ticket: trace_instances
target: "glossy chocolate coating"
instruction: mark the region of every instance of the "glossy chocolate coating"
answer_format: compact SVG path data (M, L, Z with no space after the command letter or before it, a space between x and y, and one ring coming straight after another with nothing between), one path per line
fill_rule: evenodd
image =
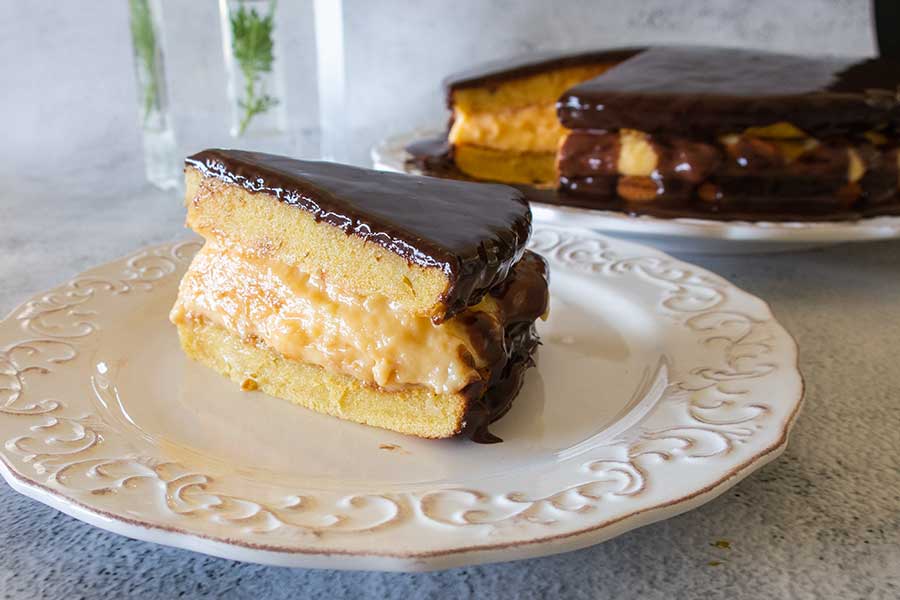
M534 325L534 321L546 313L549 302L549 272L545 259L531 251L527 251L511 271L508 278L490 291L490 295L496 299L500 308L500 318L504 324L503 339L492 339L494 330L486 313L474 311L461 316L474 344L482 346L482 354L492 356L489 379L475 383L463 391L472 398L465 417L466 425L463 433L475 441L482 443L495 443L503 440L488 432L488 426L508 412L521 387L525 371L533 364L532 355L539 343Z
M534 366L533 354L540 342L533 323L520 323L509 328L506 337L506 344L509 349L509 357L497 380L471 408L466 417L466 426L461 434L478 443L489 444L502 442L502 439L489 431L489 425L501 418L511 409L514 400L521 389L527 369Z
M786 205L814 212L828 210L861 209L880 205L898 195L896 150L878 148L864 140L827 140L805 149L791 160L772 140L742 137L727 145L714 140L702 141L674 136L657 135L646 137L658 159L652 175L648 177L619 177L616 165L619 153L617 132L574 130L566 139L559 152L560 189L572 194L603 196L618 195L632 200L650 202L679 200L687 202L693 199L709 210L754 209L764 212ZM865 177L852 183L848 180L851 148L865 167Z
M872 198L853 206L837 202L835 195L840 185L831 179L825 182L832 187L823 188L821 181L796 181L774 180L770 186L761 184L765 177L736 179L722 178L723 189L716 203L698 201L694 196L693 186L678 187L674 181L663 182L663 192L658 199L651 202L629 202L616 196L618 176L613 174L578 177L574 182L563 178L560 190L539 189L525 185L512 185L523 193L528 201L543 204L615 211L633 215L649 215L664 218L692 217L717 220L768 221L836 221L853 220L877 216L900 214L900 193L897 189L896 155L887 154L881 169L864 177L861 183L872 190ZM407 167L439 177L475 181L455 167L445 139L423 139L406 147L410 157ZM575 182L582 189L575 193L567 189ZM778 195L788 192L801 194L795 198Z
M547 52L535 53L489 62L452 75L444 79L443 86L449 97L453 90L490 86L516 79L564 68L595 64L618 63L641 52L642 48L617 48L613 49L577 51L573 53Z
M749 127L786 121L815 136L831 136L863 131L888 122L897 123L900 106L900 64L884 59L815 58L747 50L703 47L655 47L639 53L599 76L571 88L558 101L558 110L561 123L571 129L613 130L627 128L653 133L660 132L686 134L698 137L740 132Z
M439 322L475 303L491 288L506 279L509 269L520 259L530 232L531 214L521 192L505 185L478 185L466 182L382 172L333 163L297 160L279 156L235 150L209 149L187 158L186 165L253 193L269 194L288 205L312 214L316 220L331 224L346 233L377 244L419 266L442 269L450 283L440 300L444 309L432 319Z

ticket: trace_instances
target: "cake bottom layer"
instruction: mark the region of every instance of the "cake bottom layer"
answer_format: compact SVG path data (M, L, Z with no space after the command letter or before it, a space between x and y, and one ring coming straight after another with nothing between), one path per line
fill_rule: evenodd
M551 187L557 185L556 152L519 152L472 145L455 145L453 151L455 163L458 169L470 177L504 183L523 184Z
M418 386L398 391L388 392L373 386L365 386L349 376L329 373L319 366L288 360L265 346L246 342L219 326L200 320L189 320L177 325L182 348L189 357L236 382L245 390L259 389L270 395L287 400L299 406L347 420L425 438L447 438L461 433L466 426L476 440L486 435L485 425L505 413L520 388L523 373L531 363L531 354L537 344L532 327L515 329L508 337L511 352L506 367L492 379L492 385L486 391L482 385L468 387L456 394L439 394L430 389Z

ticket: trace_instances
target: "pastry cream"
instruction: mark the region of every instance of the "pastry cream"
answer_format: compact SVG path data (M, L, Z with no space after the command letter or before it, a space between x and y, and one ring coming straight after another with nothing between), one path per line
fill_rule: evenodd
M475 145L500 150L523 152L548 152L555 153L560 141L565 135L567 131L558 121L554 104L550 103L494 112L468 112L457 109L454 114L454 120L448 138L453 145Z
M619 174L627 176L650 176L657 169L658 157L647 134L636 130L622 129L619 134L620 148L617 164Z
M173 323L182 324L190 320L208 320L248 341L261 342L290 360L318 365L331 372L348 375L364 383L393 392L409 386L425 386L439 393L455 393L480 377L478 369L486 366L461 319L466 313L435 326L427 316L413 314L381 296L362 296L344 292L328 281L327 273L310 274L272 259L251 256L209 240L195 258L180 287L178 299L169 316ZM488 297L468 311L491 311L493 299ZM502 337L501 324L494 322Z

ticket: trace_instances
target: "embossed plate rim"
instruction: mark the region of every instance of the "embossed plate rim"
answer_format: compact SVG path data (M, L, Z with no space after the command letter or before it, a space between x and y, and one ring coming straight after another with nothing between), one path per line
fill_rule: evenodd
M168 461L151 465L133 457L97 456L92 446L68 453L80 459L54 468L54 453L23 456L20 439L33 440L32 434L6 439L0 451L0 471L14 489L83 521L126 536L238 560L288 566L415 571L533 557L585 547L646 524L684 512L712 498L781 453L801 402L803 387L797 364L797 348L791 336L774 320L769 306L716 276L651 249L586 232L538 226L531 246L551 255L551 263L588 277L633 277L659 291L658 307L685 318L680 327L695 329L706 342L726 340L722 356L709 352L734 368L719 369L719 363L701 364L677 381L666 410L686 411L693 420L666 422L664 429L651 419L630 433L630 438L599 446L599 454L569 470L600 476L544 496L534 491L492 492L464 489L439 489L410 493L356 494L344 491L334 497L352 508L379 497L392 504L407 519L392 533L377 524L362 529L363 547L351 547L341 535L355 535L358 530L335 531L330 547L316 544L331 533L328 526L280 523L278 511L296 507L258 504L248 517L233 507L194 504L184 513L173 512L173 522L158 522L124 515L129 509L127 490L119 510L108 510L101 501L122 490L99 484L116 479L105 471L131 461L155 474L126 473L118 488L145 481L166 493L165 502L181 500L183 491L229 500L233 498ZM91 270L20 305L0 326L0 371L5 377L1 420L40 417L27 431L49 430L66 420L90 426L90 415L56 412L60 401L48 398L22 402L24 373L48 374L13 358L12 353L43 342L37 339L9 340L5 331L44 314L73 316L74 338L60 334L46 342L86 338L91 332L89 301L102 292L114 299L134 293L153 293L154 282L177 275L189 259L182 241L149 248ZM660 492L660 485L641 496L646 481L663 467L669 474L705 458L717 469L713 480L657 502L646 498ZM410 539L385 552L392 535L407 537L423 528L437 538L449 529L466 532L450 545L403 549ZM96 488L83 488L81 496L48 482L64 480L72 467L87 469L85 479L99 482ZM787 387L776 411L754 399L751 388L774 382ZM287 544L259 543L252 537L273 532L294 534ZM741 458L729 445L757 441L762 432L769 434L770 443L754 446ZM609 500L634 503L627 510L590 512ZM210 530L177 519L196 513L213 524ZM44 446L76 444L80 441L49 433ZM725 409L709 400L729 396L749 396ZM46 367L72 360L47 351ZM500 532L493 539L467 535L486 528ZM450 510L429 509L434 502L449 502ZM713 451L703 446L712 440L726 449ZM246 533L248 518L263 523ZM756 422L770 411L778 420ZM168 496L170 483L178 486L173 499ZM49 473L47 482L39 481L41 472ZM324 491L314 500L329 501ZM42 352L31 348L26 358ZM736 334L727 327L740 324Z

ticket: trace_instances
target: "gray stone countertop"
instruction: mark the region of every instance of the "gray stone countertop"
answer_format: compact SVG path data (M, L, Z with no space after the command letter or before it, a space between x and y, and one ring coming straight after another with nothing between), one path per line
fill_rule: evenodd
M286 569L238 563L128 539L94 528L20 495L0 482L0 594L3 598L200 597L275 599L288 597L385 598L477 597L484 598L900 598L900 311L900 242L882 242L832 247L803 253L691 259L769 301L779 319L798 338L807 385L807 399L786 453L713 502L682 516L642 528L600 545L577 552L521 562L474 567L427 574L397 574ZM79 173L56 172L48 178L24 173L8 181L0 195L3 232L0 236L0 308L6 313L26 298L95 265L147 245L183 236L181 203L174 197L137 184L116 186L99 168Z

